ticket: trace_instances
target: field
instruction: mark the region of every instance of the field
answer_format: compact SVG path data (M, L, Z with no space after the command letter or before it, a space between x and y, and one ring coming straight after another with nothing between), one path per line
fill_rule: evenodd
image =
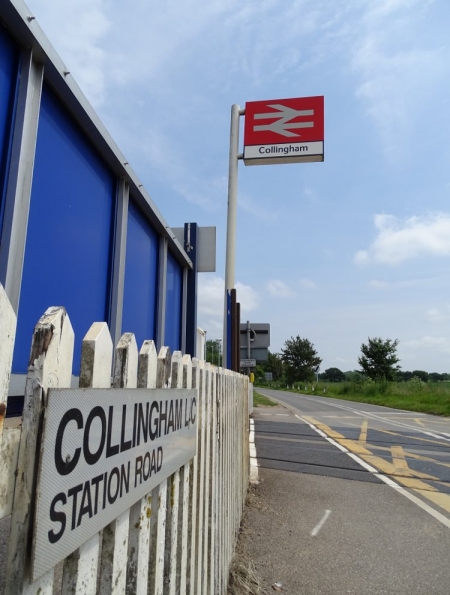
M416 380L406 382L383 382L379 383L370 381L362 382L327 383L321 382L312 384L308 383L295 384L293 389L287 389L293 392L298 392L353 401L385 406L400 409L444 416L450 416L450 383L445 382L439 383L426 383ZM277 387L273 384L270 388L279 388L286 391L286 386Z

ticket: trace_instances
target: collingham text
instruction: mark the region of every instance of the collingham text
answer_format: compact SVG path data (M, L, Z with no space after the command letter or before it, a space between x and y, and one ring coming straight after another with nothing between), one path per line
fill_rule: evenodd
M185 399L158 400L136 403L131 407L124 403L121 410L112 406L94 406L85 417L79 408L70 408L62 417L58 427L54 451L54 464L59 475L67 476L74 472L82 459L89 465L95 465L103 457L107 459L129 450L137 449L141 444L151 443L162 437L178 431L195 423L196 415L196 400L194 396L191 400ZM90 519L130 491L130 478L132 488L140 485L162 469L164 455L162 446L156 446L137 456L130 456L128 461L55 495L50 504L49 517L56 526L48 531L48 541L53 544L59 541L69 525L72 531L85 520ZM71 444L75 434L77 446L71 454L63 456L63 442L67 433L71 435ZM113 440L113 428L119 422L120 430L120 439Z

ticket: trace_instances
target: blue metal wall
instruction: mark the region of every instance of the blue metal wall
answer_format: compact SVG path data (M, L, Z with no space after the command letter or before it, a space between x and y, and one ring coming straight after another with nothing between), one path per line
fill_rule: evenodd
M44 85L42 96L23 274L13 372L26 373L33 327L49 305L63 305L67 310L76 333L74 373L78 375L82 338L94 321L108 321L109 290L111 269L113 224L116 190L116 180L48 86Z
M156 339L158 281L159 237L135 204L130 200L128 212L128 221L126 255L124 297L122 323L122 332L134 332L139 349L145 339Z
M0 231L2 227L6 188L6 182L8 169L12 131L12 126L18 74L19 56L19 49L15 42L4 27L0 26Z
M170 347L172 351L181 349L181 325L182 303L183 273L182 268L171 253L169 251L167 261L166 301L166 312L165 325L164 344Z

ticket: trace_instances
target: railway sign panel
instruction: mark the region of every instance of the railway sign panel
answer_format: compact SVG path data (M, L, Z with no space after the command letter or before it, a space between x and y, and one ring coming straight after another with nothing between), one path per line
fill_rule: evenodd
M244 164L249 165L269 164L278 163L324 161L324 97L320 96L310 97L247 102L245 110L244 141Z

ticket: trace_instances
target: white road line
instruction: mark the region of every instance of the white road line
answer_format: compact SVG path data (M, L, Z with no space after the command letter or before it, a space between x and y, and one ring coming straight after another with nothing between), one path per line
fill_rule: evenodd
M450 528L450 519L443 515L398 484L389 477L378 472L378 470L367 463L355 454L350 452L344 447L335 442L334 440L325 435L325 438L332 444L348 454L353 460L373 474L386 484L410 500L448 528ZM295 416L315 430L321 437L324 433L309 422L298 415L296 413Z
M294 412L296 417L308 425L332 444L348 454L356 462L378 477L387 485L394 489L400 494L407 498L425 511L448 528L450 528L450 519L443 515L433 508L409 492L390 478L384 475L379 473L377 469L369 465L359 457L337 443L312 424L295 413L298 409L283 402L281 402Z
M289 416L289 414L276 414L276 416Z
M340 404L338 404L327 399L327 404L330 406L347 411L349 411L359 416L375 420L384 422L392 426L411 430L439 440L442 440L450 442L450 438L448 434L444 432L435 433L430 431L424 430L417 426L414 426L403 422L387 419L381 416L393 414L400 412L384 412L379 415L371 412L355 410L351 407ZM317 397L310 397L303 395L298 395L303 399L314 402ZM288 404L283 401L278 400L276 397L271 396L272 399L286 406ZM289 405L289 407L300 411L295 406ZM404 411L404 413L413 413ZM322 398L319 395L318 398Z
M326 510L321 520L318 524L311 532L311 536L313 537L317 536L326 521L331 513L331 510Z

